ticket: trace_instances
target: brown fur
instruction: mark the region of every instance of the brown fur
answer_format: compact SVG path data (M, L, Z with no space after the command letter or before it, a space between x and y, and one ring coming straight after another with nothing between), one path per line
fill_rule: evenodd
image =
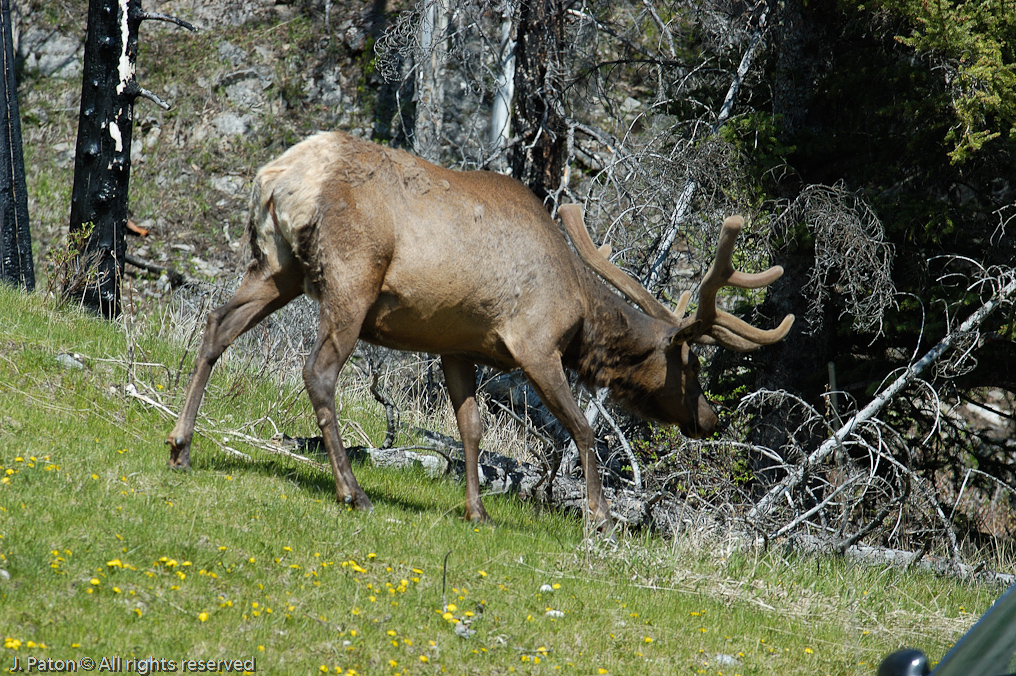
M636 310L600 281L574 253L538 199L516 180L488 172L452 172L402 152L337 133L320 133L295 146L258 172L252 194L250 238L254 260L234 298L211 314L180 417L169 438L171 466L187 467L195 419L212 365L238 335L304 291L320 300L320 332L303 374L331 462L339 499L365 509L371 506L352 473L336 428L334 390L338 373L359 339L393 348L440 354L466 453L466 518L487 519L479 494L477 463L480 428L475 396L475 363L524 371L547 406L576 440L586 477L590 517L598 523L609 523L609 508L603 496L592 445L593 433L571 394L563 367L570 366L590 385L610 388L617 398L638 413L666 423L677 423L688 436L710 435L717 421L695 379L699 363L686 345L690 332Z

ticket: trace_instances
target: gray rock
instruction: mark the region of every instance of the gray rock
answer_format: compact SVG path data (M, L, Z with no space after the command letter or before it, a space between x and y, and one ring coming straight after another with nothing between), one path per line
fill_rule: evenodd
M249 108L257 107L264 104L266 98L263 92L272 86L272 81L254 69L248 69L228 74L219 80L219 85L223 87L228 99L237 105Z
M56 357L56 361L65 368L70 369L83 369L84 365L72 355L65 353L61 353Z
M210 183L215 189L232 196L243 196L247 191L246 189L247 183L245 179L238 176L215 176L210 179Z
M80 39L41 29L30 29L21 37L21 43L26 54L25 71L47 77L53 77L66 79L79 78L82 74L83 44Z
M343 99L343 94L335 72L328 72L323 74L321 78L313 82L312 92L309 92L311 98L319 100L323 104L332 107L338 107L341 103Z
M216 117L212 120L212 124L220 135L225 136L239 136L247 133L251 120L251 116L247 115L242 116L231 112L226 112Z
M218 44L218 55L221 60L235 67L245 62L249 55L241 48L227 41L223 41Z
M717 654L714 659L719 665L727 667L731 667L739 665L740 663L734 656L727 654Z
M627 97L621 105L622 110L627 113L632 112L642 107L641 102L631 97Z

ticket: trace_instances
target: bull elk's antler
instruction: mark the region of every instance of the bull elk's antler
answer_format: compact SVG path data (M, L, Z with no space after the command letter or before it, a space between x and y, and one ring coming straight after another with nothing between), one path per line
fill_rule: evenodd
M561 205L558 211L561 221L580 256L587 265L650 316L677 325L682 323L683 319L661 303L636 281L608 260L605 254L610 250L598 250L592 241L584 225L581 207L573 204Z
M666 307L637 282L608 260L603 250L597 250L584 226L581 207L571 204L560 207L559 212L562 222L580 256L591 268L649 315L681 328L695 321L701 322L700 335L692 341L703 344L717 344L736 351L750 351L777 342L787 335L795 319L793 315L787 315L778 327L770 330L759 329L715 306L716 292L724 286L747 289L755 289L767 286L783 274L782 266L774 266L761 273L749 274L734 270L731 260L736 239L743 226L743 219L737 216L726 219L722 227L715 259L700 284L700 299L698 307L691 318L683 317L691 295L688 291L683 292L674 311Z

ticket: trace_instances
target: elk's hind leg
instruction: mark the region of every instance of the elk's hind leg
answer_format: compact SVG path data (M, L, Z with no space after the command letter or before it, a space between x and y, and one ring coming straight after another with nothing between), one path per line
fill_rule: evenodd
M274 272L261 263L253 263L248 269L237 291L229 301L209 314L201 345L186 392L184 404L177 421L167 440L170 447L169 467L184 469L190 466L190 450L197 413L213 366L228 346L238 337L263 319L301 294L304 275L295 262Z
M491 522L482 503L479 485L478 448L482 432L482 427L479 411L475 397L475 365L470 361L446 355L442 359L442 366L451 403L454 410L464 449L466 490L465 507L465 518L470 521Z

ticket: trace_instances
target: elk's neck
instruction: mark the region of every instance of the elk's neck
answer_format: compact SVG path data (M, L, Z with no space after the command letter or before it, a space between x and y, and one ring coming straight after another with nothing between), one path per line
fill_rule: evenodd
M591 275L586 281L587 312L581 330L576 338L576 349L566 356L567 365L577 371L582 381L589 386L610 388L615 396L623 400L640 397L639 375L649 362L659 357L661 344L669 327L663 323L634 308Z

